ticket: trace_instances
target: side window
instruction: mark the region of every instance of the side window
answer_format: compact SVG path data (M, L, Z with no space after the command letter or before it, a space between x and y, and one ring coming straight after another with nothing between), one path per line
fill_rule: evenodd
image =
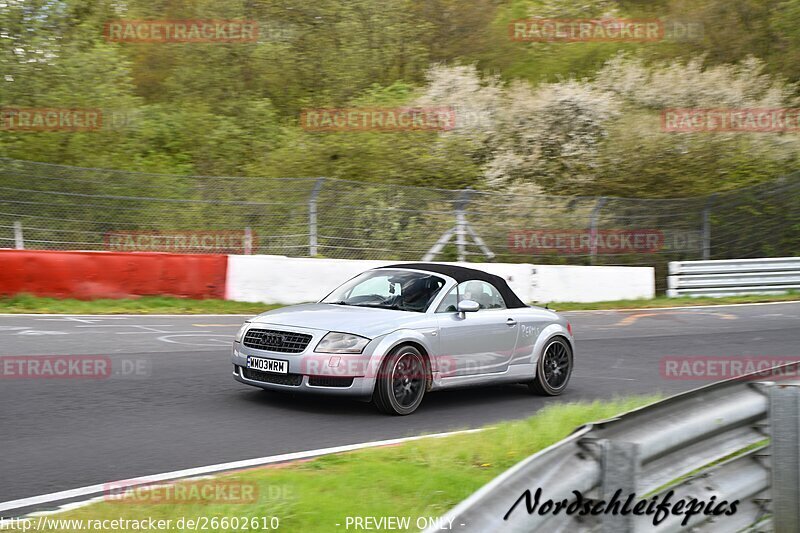
M461 284L459 292L461 299L467 299L475 301L480 305L480 309L506 309L505 303L501 296L494 286L486 282L480 281L466 281Z
M455 312L457 311L458 295L458 286L451 289L442 301L436 311L436 313L444 313Z
M506 305L501 295L494 286L486 282L480 281L466 281L453 288L444 299L437 310L437 313L456 312L458 301L466 299L472 300L478 303L481 309L505 309Z

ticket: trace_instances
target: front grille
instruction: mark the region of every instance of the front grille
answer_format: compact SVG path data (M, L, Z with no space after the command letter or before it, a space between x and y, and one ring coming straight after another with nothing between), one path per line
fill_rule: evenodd
M352 377L324 376L310 376L308 384L311 386L326 387L339 387L344 388L349 387L353 384L354 378Z
M290 386L298 386L301 384L303 375L299 374L275 374L242 367L242 374L247 379L268 383Z
M243 340L244 346L257 349L283 353L302 353L308 345L312 338L312 335L282 331L252 328L248 330Z

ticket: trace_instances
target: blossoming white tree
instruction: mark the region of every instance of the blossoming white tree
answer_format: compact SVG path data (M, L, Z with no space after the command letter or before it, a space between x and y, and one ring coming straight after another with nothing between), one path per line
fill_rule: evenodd
M636 185L639 173L666 187L649 187L649 195L682 193L683 184L668 192L670 179L704 180L727 174L746 152L755 163L748 165L757 175L777 172L781 164L796 157L800 143L795 135L764 133L751 134L729 133L675 134L661 131L660 112L668 108L773 108L797 105L792 86L765 73L762 61L751 57L737 65L704 66L703 58L648 65L642 58L619 55L608 61L592 80L567 80L535 86L518 80L504 87L496 76L482 77L475 66L434 66L428 73L428 83L416 104L452 106L456 112L456 128L442 134L442 138L457 138L461 148L482 165L484 178L490 188L527 185L526 190L560 193L603 192L606 184L629 182L625 191Z

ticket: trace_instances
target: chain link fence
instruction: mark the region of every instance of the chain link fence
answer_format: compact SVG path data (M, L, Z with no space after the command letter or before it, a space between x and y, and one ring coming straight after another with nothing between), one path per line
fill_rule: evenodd
M74 167L0 158L0 248L55 250L105 250L267 254L358 259L525 262L540 263L656 266L660 275L668 261L800 255L800 172L758 186L710 196L678 199L637 199L594 197L529 196L466 190L457 191L322 178L272 178L169 175ZM657 275L660 289L665 276Z

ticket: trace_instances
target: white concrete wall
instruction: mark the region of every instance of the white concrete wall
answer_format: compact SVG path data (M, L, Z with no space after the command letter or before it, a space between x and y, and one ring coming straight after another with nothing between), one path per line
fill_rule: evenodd
M226 299L241 301L292 304L319 300L343 282L365 270L402 261L378 261L301 258L290 258L282 256L232 255L228 259ZM503 277L524 302L555 302L564 301L587 302L624 299L653 298L655 291L654 269L650 267L599 267L489 263L469 263L462 266L480 269Z
M582 266L562 265L531 265L533 271L531 277L532 286L529 301L546 302L591 302L630 299L651 298L655 297L655 271L653 267Z
M289 304L317 301L347 280L366 270L392 263L385 261L346 260L307 258L290 258L283 256L253 255L229 255L228 260L226 291L226 299L240 301Z

